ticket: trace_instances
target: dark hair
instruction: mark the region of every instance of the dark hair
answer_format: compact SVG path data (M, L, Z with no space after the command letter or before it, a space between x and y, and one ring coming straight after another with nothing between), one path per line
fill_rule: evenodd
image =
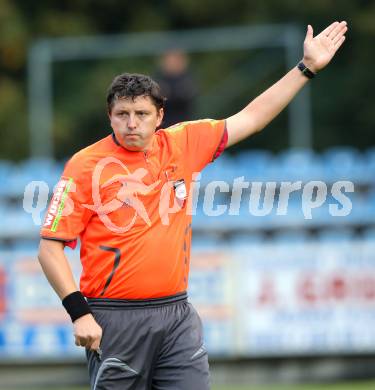
M115 77L110 86L107 93L107 108L110 113L116 100L123 98L128 99L126 98L134 99L139 96L149 96L158 111L164 106L166 99L161 93L161 88L151 77L141 74L124 73Z

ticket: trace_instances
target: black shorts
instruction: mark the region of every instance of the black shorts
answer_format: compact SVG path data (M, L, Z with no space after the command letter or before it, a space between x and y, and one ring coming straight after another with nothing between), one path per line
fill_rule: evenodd
M148 300L130 300L89 299L88 301L96 320L103 329L103 334L100 347L102 352L101 356L92 351L87 351L91 390L152 390L205 390L210 389L208 358L203 342L202 333L202 323L197 313L191 304L187 302L187 294L183 293L172 297Z

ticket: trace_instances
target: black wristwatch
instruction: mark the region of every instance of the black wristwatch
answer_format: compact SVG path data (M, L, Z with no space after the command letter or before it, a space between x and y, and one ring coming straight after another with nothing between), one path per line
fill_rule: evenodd
M298 65L298 69L308 78L310 79L314 78L316 74L313 72L301 61Z

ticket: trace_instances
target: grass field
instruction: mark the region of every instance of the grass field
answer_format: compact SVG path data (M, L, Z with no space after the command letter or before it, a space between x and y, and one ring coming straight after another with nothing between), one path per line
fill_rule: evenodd
M375 381L359 381L357 382L350 382L331 384L313 384L305 385L301 384L295 385L279 385L245 386L214 386L211 390L298 390L355 390L375 390ZM88 387L70 387L68 388L43 388L43 390L89 390ZM3 389L0 384L0 390L16 390L14 389ZM30 387L29 390L33 390Z

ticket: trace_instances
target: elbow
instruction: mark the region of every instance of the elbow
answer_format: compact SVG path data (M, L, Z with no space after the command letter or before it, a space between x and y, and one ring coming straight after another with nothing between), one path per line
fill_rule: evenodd
M253 134L261 133L260 132L267 126L268 122L263 119L265 118L260 117L260 118L254 115L253 116L252 118L253 120L252 124Z
M259 133L265 128L266 124L258 115L252 114L253 115L249 116L246 122L247 132L247 136L252 135Z
M253 124L253 125L249 134L250 135L254 135L259 133L263 131L263 129L267 126L263 126L259 124Z
M39 245L38 253L37 257L40 264L42 265L43 263L43 259L45 258L46 246L45 241L47 240L41 239Z
M64 245L62 242L58 241L50 240L41 238L39 245L38 255L37 256L39 261L42 266L48 258L52 256L56 256L59 253L64 251Z

